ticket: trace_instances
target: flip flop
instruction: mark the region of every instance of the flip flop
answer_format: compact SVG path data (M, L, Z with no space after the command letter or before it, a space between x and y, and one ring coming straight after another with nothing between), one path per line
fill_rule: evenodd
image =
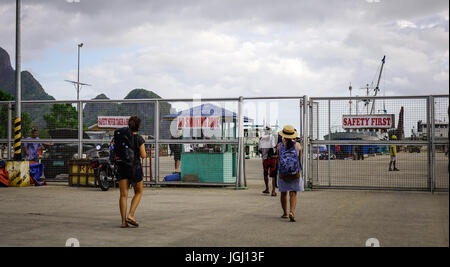
M291 214L290 212L289 217L290 221L292 222L296 222L295 218L292 212Z
M267 194L271 193L267 190L266 190L261 193Z
M128 223L136 227L139 227L139 223L137 221L129 219L128 217L127 219L127 223Z
M277 197L277 192L276 194L275 192L270 195L275 197L276 195Z
M127 221L125 225L121 225L121 228L128 228L129 226Z
M284 214L280 217L285 219L289 218L287 214Z

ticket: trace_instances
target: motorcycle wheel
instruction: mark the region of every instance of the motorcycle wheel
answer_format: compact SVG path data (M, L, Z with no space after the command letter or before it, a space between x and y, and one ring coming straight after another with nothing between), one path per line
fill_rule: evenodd
M110 182L109 181L105 170L101 170L99 173L99 186L103 192L109 190L110 186Z

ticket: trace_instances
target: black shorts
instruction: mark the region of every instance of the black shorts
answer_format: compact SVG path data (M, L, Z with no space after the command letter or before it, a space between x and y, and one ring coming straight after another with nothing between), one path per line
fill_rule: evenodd
M118 168L118 173L119 177L117 177L119 181L122 180L126 179L130 182L134 184L141 182L143 179L143 172L141 164L136 165L134 170L128 166L127 166L122 163L116 163Z
M174 157L174 160L177 161L181 160L181 145L180 145L177 144L173 146L172 149Z

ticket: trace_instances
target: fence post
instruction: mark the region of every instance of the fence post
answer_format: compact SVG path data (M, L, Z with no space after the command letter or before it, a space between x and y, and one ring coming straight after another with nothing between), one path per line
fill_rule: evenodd
M312 155L313 149L311 143L312 138L313 140L313 108L314 104L312 99L310 98L308 102L307 101L309 113L308 114L308 143L309 147L307 157L307 161L309 171L307 172L311 174L311 185L313 185L313 153Z
M13 107L11 102L9 102L8 105L8 125L7 129L8 133L7 136L8 140L7 149L7 156L8 160L11 160L11 153L12 131L12 111Z
M431 122L429 132L430 132L429 137L431 145L431 192L434 193L435 187L435 183L436 179L435 174L435 108L434 97L430 95L430 108Z
M319 139L319 127L320 123L319 118L319 102L316 102L316 137L318 141ZM317 158L316 163L316 180L319 181L319 158ZM318 155L320 152L320 148L321 147L317 146L318 151ZM314 104L313 107L314 109ZM312 116L311 118L313 118Z
M155 109L154 120L155 126L154 124L155 138L155 183L157 186L159 179L159 143L160 135L159 131L160 121L159 123L160 112L159 101L155 101Z
M328 141L332 140L331 139L331 101L329 98L328 103ZM331 147L329 143L327 152L328 156L328 175L329 185L331 188L331 159L330 161L331 155ZM318 153L320 152L320 147Z
M300 107L301 114L301 118L300 116L301 121L300 125L301 129L301 133L303 137L302 140L303 140L302 149L303 150L302 155L303 176L304 182L309 188L309 177L308 158L309 144L308 135L307 122L307 118L306 114L308 109L306 108L307 104L307 96L305 95L300 99L301 109Z
M431 153L432 147L430 135L431 129L431 96L428 96L427 99L427 110L426 108L427 114L427 133L427 143L428 141L427 150L427 171L428 175L427 182L427 187L432 193L432 170L431 157L432 151Z
M245 173L244 166L244 128L243 130L244 125L243 104L243 97L241 96L239 97L238 108L238 128L237 126L238 132L238 145L237 170L236 185L236 189L240 189L245 188L246 186L246 181L244 181L244 187L242 185L242 181L244 177L244 171Z
M83 148L82 142L83 136L83 114L82 105L82 101L79 101L78 104L78 158L80 159L82 158Z

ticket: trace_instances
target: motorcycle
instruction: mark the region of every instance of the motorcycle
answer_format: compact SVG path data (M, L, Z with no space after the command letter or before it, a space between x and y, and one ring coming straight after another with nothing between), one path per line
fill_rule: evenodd
M117 176L118 177L117 167L115 163L115 159L113 157L113 146L112 142L109 146L105 145L102 146L98 145L96 147L96 151L91 154L90 158L92 158L91 163L92 168L93 168L96 179L96 183L102 191L107 191L112 186L115 188L118 182Z

